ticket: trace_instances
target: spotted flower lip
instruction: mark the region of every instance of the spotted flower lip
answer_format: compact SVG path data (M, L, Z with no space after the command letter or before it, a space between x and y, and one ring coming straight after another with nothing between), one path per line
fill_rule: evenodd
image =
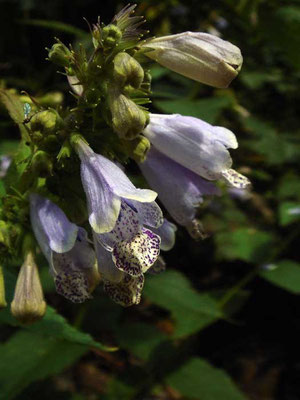
M183 166L204 178L210 180L224 179L234 186L241 187L249 185L248 179L231 170L232 160L228 150L229 148L236 149L238 144L234 133L224 127L214 126L197 118L185 116L178 114L165 115L155 114L151 114L149 124L143 132L153 145L162 153Z
M134 202L137 207L139 203L153 203L158 194L153 191L146 189L139 189L135 187L120 168L116 164L104 157L94 152L82 139L76 142L76 149L81 160L81 178L87 199L90 225L96 233L100 234L109 232L113 230L119 217L122 200Z
M213 183L206 181L198 175L174 161L160 152L152 145L145 162L139 164L140 169L151 187L157 191L159 198L170 214L178 224L186 226L195 218L196 212L196 208L202 203L204 195L217 195L220 193L218 189Z
M205 84L220 88L226 88L237 75L242 65L243 59L239 48L231 43L211 34L199 32L187 32L151 39L142 46L150 50L144 54L169 69L187 77Z
M90 297L90 291L97 278L97 274L95 273L96 259L94 251L90 246L87 239L87 234L85 230L70 222L62 210L56 205L48 199L42 197L37 194L30 194L30 212L32 228L42 251L49 262L50 268L50 272L54 278L57 292L70 300L74 302L83 302Z

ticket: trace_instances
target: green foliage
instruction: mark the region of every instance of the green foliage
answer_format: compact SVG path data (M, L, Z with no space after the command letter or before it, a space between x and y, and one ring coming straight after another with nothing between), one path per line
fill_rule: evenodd
M292 293L296 294L300 294L300 264L290 260L280 260L278 262L266 265L265 269L260 272L260 276L277 286L278 286Z
M50 336L46 336L36 333L25 331L20 331L15 334L6 342L0 345L1 356L0 367L0 400L11 400L18 394L28 385L32 382L43 379L49 376L56 374L73 363L88 350L86 346L72 343L68 343L62 340L56 339Z
M194 333L206 327L214 322L222 316L221 311L218 309L217 304L213 297L205 293L200 294L195 291L186 277L177 271L170 270L152 279L147 279L146 286L144 292L146 296L154 303L170 311L175 321L175 328L173 336L175 338L183 337Z
M181 394L189 399L213 400L220 399L241 400L246 399L242 394L235 386L231 380L225 372L219 369L212 367L209 363L202 359L198 358L193 358L167 378L167 383L174 388Z
M155 101L155 106L161 111L168 114L177 113L203 119L208 122L212 124L216 123L217 120L224 109L228 108L231 104L230 98L226 96L210 98L209 99L193 100L186 99L182 100L165 100Z

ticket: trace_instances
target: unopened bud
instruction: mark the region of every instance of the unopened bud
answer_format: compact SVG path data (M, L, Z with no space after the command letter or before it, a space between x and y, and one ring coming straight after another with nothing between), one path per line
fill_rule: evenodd
M0 311L3 308L5 308L7 304L6 302L5 295L5 290L4 279L2 267L0 265Z
M137 137L143 130L147 122L147 114L129 98L122 94L112 94L109 99L109 104L112 115L112 123L114 131L118 134L120 138L123 138L127 140L131 140Z
M53 163L50 155L44 151L40 150L33 155L31 162L31 167L36 174L41 177L46 177L52 174L53 167Z
M54 63L62 67L68 67L70 63L71 53L71 52L63 43L59 42L60 43L55 43L49 51L48 54L49 60L50 60Z
M102 42L103 46L110 49L111 48L117 45L122 36L122 32L121 31L116 25L112 24L111 24L109 25L108 25L102 29Z
M37 267L34 260L32 253L28 253L19 273L17 281L13 300L11 304L11 311L14 317L23 323L31 323L42 318L46 311L46 303L44 299L42 288Z
M194 80L219 88L226 88L237 75L241 68L243 59L239 48L227 41L225 41L216 36L210 34L197 32L186 32L178 34L155 38L145 43L143 47L150 50L144 54L160 64L176 72Z
M144 71L139 62L132 57L128 53L122 52L116 55L114 59L114 78L117 83L123 87L127 85L130 85L135 88L139 88L144 79Z
M150 150L151 145L149 140L145 137L141 135L130 141L126 140L122 141L130 157L136 161L137 162L144 162L147 156L148 151Z
M54 110L53 109L50 109L39 112L32 116L30 124L30 127L33 132L38 132L44 135L48 135L52 133L56 133L57 130L62 126L63 122L61 118L58 113Z

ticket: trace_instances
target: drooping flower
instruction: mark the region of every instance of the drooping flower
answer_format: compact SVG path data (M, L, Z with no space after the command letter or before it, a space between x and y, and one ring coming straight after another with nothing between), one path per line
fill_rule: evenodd
M137 189L131 182L126 175L116 164L104 157L95 153L82 139L76 141L75 147L81 160L81 178L84 190L86 194L88 207L90 225L96 233L101 234L110 232L114 229L120 214L122 203L125 216L125 209L130 214L130 208L125 205L130 203L138 212L135 220L129 216L126 231L119 232L120 235L131 235L139 230L140 218L143 223L146 219L148 225L155 226L163 221L158 222L157 212L158 208L154 201L158 194L153 191L146 189Z
M177 114L168 115L150 114L150 122L143 133L159 151L178 163L197 174L208 180L214 180L223 179L232 186L240 188L247 187L250 183L248 179L235 171L231 169L232 161L228 149L231 148L236 149L238 145L235 135L229 130L223 127L213 126L197 118L184 116Z
M50 268L50 272L54 278L57 292L70 300L74 302L83 302L90 297L90 292L98 281L98 276L95 253L88 243L87 234L85 230L70 222L62 210L56 205L48 199L42 197L37 194L30 194L30 212L32 229L43 253L49 262Z
M153 190L137 189L118 166L106 158L93 152L91 148L81 139L76 141L75 147L81 160L81 174L83 186L86 194L89 214L89 220L94 232L94 240L99 262L99 272L107 282L115 283L115 281L121 279L121 275L116 269L136 279L144 273L155 263L160 251L160 237L151 231L151 227L156 228L162 224L163 218L160 208L154 201L157 195ZM109 263L105 262L107 255L101 256L101 249L98 244L110 252L111 259ZM104 258L104 264L100 259Z
M112 253L104 248L99 242L95 234L94 236L94 241L97 257L99 270L103 284L104 291L109 295L111 299L122 306L127 307L132 305L139 304L144 283L144 275L132 276L124 272L117 268L113 260Z
M149 49L145 54L152 59L164 66L191 79L216 87L222 88L226 88L237 75L241 68L243 59L239 48L227 41L225 41L216 36L210 34L198 32L185 32L183 33L160 37L152 39L146 42L143 47Z
M139 164L141 170L146 179L151 187L158 192L159 198L170 214L178 224L182 225L188 228L192 225L196 215L197 207L202 203L204 195L218 195L219 191L213 183L205 181L198 175L161 153L152 145L145 161Z

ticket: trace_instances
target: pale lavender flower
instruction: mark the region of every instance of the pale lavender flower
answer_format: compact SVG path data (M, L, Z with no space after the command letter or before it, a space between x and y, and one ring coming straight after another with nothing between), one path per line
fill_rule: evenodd
M206 181L190 170L184 167L158 151L153 145L148 153L147 158L144 162L139 164L141 170L151 187L158 192L159 198L170 214L178 224L188 227L190 227L194 220L196 215L196 211L198 207L203 201L203 195L218 195L219 191L213 183Z
M5 177L6 174L11 163L11 157L4 155L3 154L0 158L0 179Z
M131 213L132 208L138 210L136 221L129 214L126 222L127 226L123 225L126 230L117 232L121 239L126 239L139 230L139 222L152 226L156 226L162 223L162 219L159 208L154 201L158 194L153 191L146 189L137 189L131 182L120 168L116 164L104 157L95 153L83 140L79 140L76 144L76 149L81 160L81 176L83 187L85 191L87 199L90 225L96 233L101 234L110 232L114 229L120 214L122 203L124 216ZM126 206L130 203L131 207Z
M161 244L160 246L161 250L165 251L169 251L170 250L174 247L175 243L177 227L176 225L164 218L163 224L160 227L156 228L152 228L152 231L160 236L161 240Z
M160 247L160 237L144 226L157 228L163 223L162 211L154 201L157 195L153 190L137 189L118 166L106 158L93 152L91 148L82 140L80 139L75 146L81 160L81 174L83 186L87 197L90 224L93 228L95 241L100 243L104 248L110 252L114 268L112 268L110 263L102 263L98 248L99 271L107 281L115 282L116 276L121 276L116 273L115 268L133 277L138 277L147 271L154 263L159 255Z
M237 75L242 65L243 59L239 48L227 41L223 40L216 36L210 34L198 32L182 32L184 33L154 38L147 41L141 46L150 50L144 54L164 66L174 71L187 77L206 84L221 88L226 88Z
M211 180L223 179L229 184L234 187L243 188L247 187L250 183L248 179L242 175L231 169L232 161L228 149L231 148L236 149L238 145L235 135L229 130L223 127L213 126L199 119L192 117L188 117L177 114L168 115L150 114L150 124L145 128L143 133L159 151L183 166L206 179Z
M90 297L90 290L95 280L96 275L96 259L94 250L90 247L85 230L70 222L62 210L51 201L36 194L30 194L30 209L31 223L33 231L42 251L49 262L50 268L50 272L54 278L57 292L70 300L74 302L83 302Z

